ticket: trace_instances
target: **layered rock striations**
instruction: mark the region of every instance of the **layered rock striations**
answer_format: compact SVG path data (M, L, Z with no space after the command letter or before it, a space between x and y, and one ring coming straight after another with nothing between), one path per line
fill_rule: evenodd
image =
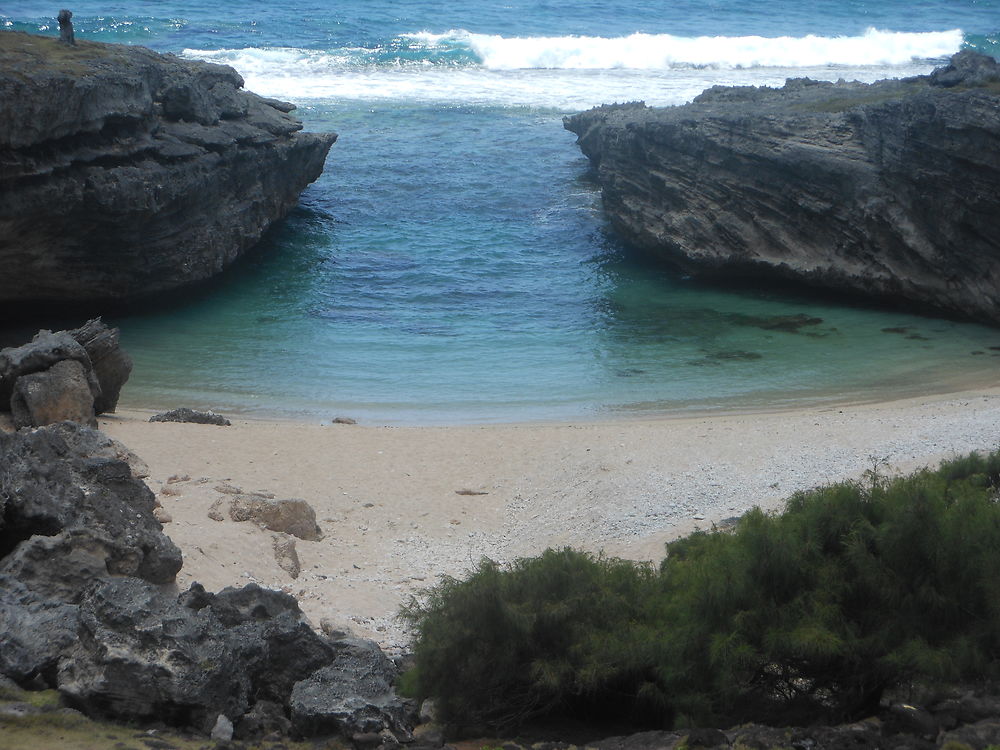
M288 113L294 106L243 91L243 80L232 68L161 55L144 48L79 41L74 47L49 38L4 31L0 35L0 268L0 301L37 300L75 301L136 298L148 293L177 287L212 277L258 241L264 231L294 206L301 191L319 176L336 134L301 133L302 123Z
M713 275L784 277L823 287L925 306L998 324L1000 315L1000 68L994 59L965 50L929 76L864 84L789 80L783 88L712 87L686 106L652 109L640 103L599 107L563 121L594 166L611 223L630 243L663 257L690 272Z

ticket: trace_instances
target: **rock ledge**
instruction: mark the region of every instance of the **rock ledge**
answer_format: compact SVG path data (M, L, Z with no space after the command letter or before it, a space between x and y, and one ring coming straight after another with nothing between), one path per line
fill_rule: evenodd
M708 276L773 277L930 308L1000 325L1000 238L995 221L1000 211L1000 65L991 58L965 50L929 76L867 84L790 79L783 88L712 87L686 106L652 109L641 103L601 107L564 119L594 167L611 223L628 241L691 272Z
M66 302L132 298L197 282L217 274L258 241L265 230L294 206L301 191L319 176L336 134L301 134L302 123L287 113L294 106L242 91L243 80L232 68L157 54L145 48L80 41L73 47L54 39L15 32L0 32L0 245L0 302L52 300Z

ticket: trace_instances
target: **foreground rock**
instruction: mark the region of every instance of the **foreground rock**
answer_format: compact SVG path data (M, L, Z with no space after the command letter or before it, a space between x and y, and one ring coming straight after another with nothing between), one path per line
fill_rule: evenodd
M214 276L257 242L265 230L294 206L301 191L319 176L335 134L300 134L301 122L286 113L294 107L243 91L243 79L230 67L184 60L137 47L80 41L71 46L52 38L5 31L0 40L0 199L0 301L35 300L79 301L135 298L151 292L175 288Z
M0 411L11 411L15 427L35 427L68 420L96 427L96 414L115 411L122 386L131 373L132 361L120 347L118 329L110 328L99 319L95 319L76 330L53 332L42 330L27 344L0 350Z
M864 84L790 80L784 88L714 87L682 107L649 108L641 104L604 106L564 120L594 167L611 223L630 242L697 274L728 276L769 276L925 306L1000 324L1000 239L995 226L1000 209L1000 67L993 59L964 50L948 66L922 78Z
M181 555L154 518L154 495L117 456L117 447L96 431L70 423L0 435L0 655L0 675L23 685L56 687L68 704L90 716L142 722L155 721L208 733L226 730L244 738L283 728L298 734L355 734L361 727L383 731L396 742L408 740L414 709L392 691L397 670L373 642L330 638L312 630L292 596L253 585L212 594L196 583L180 596L171 585L181 565Z

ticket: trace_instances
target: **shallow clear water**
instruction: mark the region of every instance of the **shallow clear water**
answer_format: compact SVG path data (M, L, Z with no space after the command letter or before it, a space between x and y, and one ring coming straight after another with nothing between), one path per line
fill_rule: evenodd
M826 300L786 290L702 286L635 256L607 231L585 161L561 123L561 115L608 101L639 97L658 104L680 103L714 83L779 84L787 75L873 79L924 72L963 44L995 48L998 2L772 3L765 7L724 1L664 5L636 0L625 3L468 3L454 8L415 2L245 3L237 19L204 2L164 2L149 17L115 4L75 3L78 36L137 43L235 65L250 89L295 100L308 129L340 132L323 177L303 194L300 208L270 233L261 248L209 289L154 311L112 316L137 364L122 403L153 406L196 405L254 413L322 417L338 413L394 423L549 419L668 410L761 408L932 391L994 380L1000 331ZM0 19L9 28L38 30L51 10L26 3Z

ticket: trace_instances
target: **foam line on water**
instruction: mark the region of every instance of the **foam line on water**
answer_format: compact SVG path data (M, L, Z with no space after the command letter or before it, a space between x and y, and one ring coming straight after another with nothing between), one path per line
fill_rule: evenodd
M887 77L902 77L928 73L934 67L925 61L896 66L824 66L804 70L796 68L744 68L738 69L690 68L682 70L491 70L480 67L446 67L430 65L354 66L343 64L344 55L285 48L201 51L187 50L188 56L232 65L244 76L248 90L297 102L317 101L412 102L426 104L531 107L570 113L605 103L643 100L652 105L682 104L712 85L746 85L781 86L786 78L806 75L821 80L858 80L868 82Z
M484 67L500 70L544 68L573 69L662 69L680 66L732 68L751 67L809 67L827 65L900 65L916 60L941 58L958 51L964 39L960 29L913 33L887 31L870 28L863 35L827 37L810 34L802 37L722 36L683 37L666 34L637 33L627 36L610 38L581 36L539 37L509 37L473 33L461 28L438 34L422 32L403 35L432 49L443 45L466 44L473 50Z

